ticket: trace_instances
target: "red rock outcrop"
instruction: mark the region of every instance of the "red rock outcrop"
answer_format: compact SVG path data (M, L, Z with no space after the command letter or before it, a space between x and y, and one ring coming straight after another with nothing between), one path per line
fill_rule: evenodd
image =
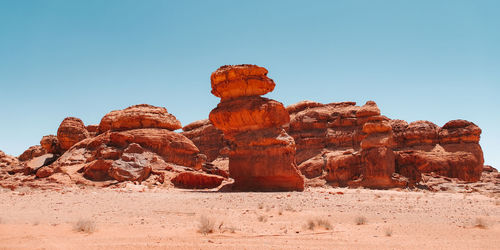
M286 127L288 133L294 137L297 148L296 159L302 173L309 178L322 178L334 185L344 186L348 185L355 186L359 185L377 187L403 186L404 181L400 177L395 178L394 173L406 178L408 185L414 185L421 180L421 173L432 172L469 181L476 181L480 177L483 160L481 148L478 143L481 130L475 125L467 121L459 120L451 121L441 128L433 123L426 121L418 121L410 123L400 120L392 120L380 115L380 111L375 103L371 101L360 107L351 102L325 104L309 101L304 101L286 107L290 114L290 122ZM380 185L371 185L377 181L368 181L368 179L383 175L386 181L380 181Z
M48 153L53 154L61 154L62 152L57 136L53 135L46 135L48 136L43 136L40 142L41 147Z
M220 176L196 172L181 172L171 180L174 186L182 188L193 189L209 189L218 187L223 182L224 178Z
M428 173L433 172L443 176L455 178L466 181L478 181L481 176L484 160L482 150L479 144L481 129L473 123L463 120L453 120L447 123L441 128L427 121L418 121L407 125L403 122L396 120L392 121L397 143L397 153L396 162L398 170L404 167L411 167L410 172L415 172L415 168L419 173ZM399 170L404 175L405 170Z
M303 190L304 186L303 177L298 170L295 161L295 144L293 138L286 133L282 126L289 122L289 114L281 103L260 96L273 90L275 85L273 81L267 77L267 69L253 65L238 65L236 66L222 66L212 74L211 79L212 93L216 96L221 97L221 101L216 108L211 111L209 118L213 125L224 133L224 137L231 142L231 148L229 154L229 174L234 180L233 189L240 190L276 191L283 190Z
M221 154L221 150L229 145L224 138L222 131L214 127L212 123L208 119L196 121L182 128L184 132L180 133L188 138L197 146L201 153L205 154L207 157L207 161L211 162L217 158Z
M57 137L61 150L65 151L67 150L77 143L89 137L90 136L83 122L79 118L71 117L66 117L61 123L58 129L57 133Z
M143 128L160 128L173 131L182 128L181 123L176 118L176 117L167 112L167 109L163 107L158 107L146 104L142 104L138 105L135 105L122 110L115 110L105 115L102 119L99 125L98 133L103 133L110 130L113 131L119 131Z
M28 161L36 157L43 155L47 153L45 149L41 146L40 145L36 145L30 147L21 154L18 158L21 161Z

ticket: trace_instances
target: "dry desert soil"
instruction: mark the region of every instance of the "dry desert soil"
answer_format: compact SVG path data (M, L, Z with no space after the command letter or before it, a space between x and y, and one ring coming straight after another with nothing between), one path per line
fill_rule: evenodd
M20 189L16 190L0 189L0 249L257 249L500 249L500 196L475 193L465 194L461 193L397 190L380 190L333 188L308 188L303 192L290 192L272 193L198 191L177 189L151 188L140 185L129 184L119 189L69 188L60 190Z

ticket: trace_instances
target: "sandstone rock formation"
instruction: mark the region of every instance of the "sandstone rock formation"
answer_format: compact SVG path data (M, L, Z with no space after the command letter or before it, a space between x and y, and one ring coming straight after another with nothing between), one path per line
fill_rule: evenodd
M65 151L67 150L77 143L89 137L90 136L83 122L79 118L71 117L66 117L61 123L58 129L57 133L57 137L61 150Z
M111 181L143 181L149 178L151 174L156 175L164 183L168 171L183 172L182 168L186 167L191 171L200 170L206 158L190 140L181 134L170 130L179 128L180 124L174 116L166 112L165 108L156 107L148 105L136 105L123 110L113 111L103 117L99 127L100 134L82 140L74 145L68 150L51 165L42 167L36 172L38 178L47 177L57 173L62 173L69 176L78 183L88 183L92 181L105 183ZM52 138L45 136L42 140L47 149Z
M45 149L41 146L40 145L36 145L30 147L21 154L18 158L21 161L28 161L36 157L43 155L47 153Z
M289 122L289 114L281 103L260 96L273 90L275 85L273 81L267 77L267 69L253 65L238 65L236 66L222 66L211 75L212 93L216 96L221 97L221 101L216 108L211 111L209 118L212 124L223 132L225 138L231 142L231 148L229 154L229 174L234 180L233 188L237 190L257 190L266 191L303 190L304 186L303 177L297 169L295 161L295 144L293 138L288 135L282 127Z
M203 173L195 172L187 172L189 171L180 173L171 180L174 186L182 188L193 189L204 189L208 188L208 189L217 187L221 184L224 179L223 177L216 175L212 175Z
M123 110L116 110L109 113L104 116L101 121L98 130L100 134L110 130L113 131L119 131L142 128L160 128L173 131L182 128L181 123L176 118L176 117L167 112L167 109L162 107L157 107L146 104L142 104L129 107Z
M183 127L183 131L181 134L187 137L197 146L201 153L205 154L207 156L207 160L210 162L214 160L223 153L219 151L228 146L228 142L225 141L222 131L214 127L212 123L207 119L194 122Z

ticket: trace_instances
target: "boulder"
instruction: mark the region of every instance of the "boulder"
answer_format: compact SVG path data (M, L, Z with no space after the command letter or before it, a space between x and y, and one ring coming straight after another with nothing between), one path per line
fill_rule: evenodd
M21 161L28 161L32 159L43 155L47 153L47 152L43 147L39 145L35 145L30 147L21 154L18 158Z
M99 125L98 133L103 133L107 131L120 131L147 128L159 128L173 131L182 128L181 123L172 114L168 113L166 108L162 107L158 107L146 104L142 104L138 105L135 105L122 110L118 110L112 111L103 117Z
M61 150L65 151L69 149L74 145L79 142L87 138L90 136L83 122L79 118L71 117L66 117L61 123L58 129L57 133L57 137Z
M223 177L216 175L207 174L198 172L181 172L171 180L175 187L190 189L209 189L218 187L224 179Z
M54 135L46 135L48 136L43 136L40 142L41 147L48 153L53 154L60 154L61 152L61 150L58 138Z
M211 78L212 94L222 99L222 101L229 99L237 98L247 96L260 96L273 91L275 84L272 79L267 77L268 69L254 65L243 64L245 65L226 65L221 67L211 74Z

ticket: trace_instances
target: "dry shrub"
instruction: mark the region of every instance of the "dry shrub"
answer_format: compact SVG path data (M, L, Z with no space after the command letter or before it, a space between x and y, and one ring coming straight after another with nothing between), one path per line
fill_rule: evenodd
M307 229L311 230L315 230L317 228L322 228L328 230L334 229L333 228L333 227L329 221L324 219L319 218L315 219L309 219L306 225Z
M203 214L200 218L198 228L198 232L204 235L206 235L214 232L215 222L213 219L208 217L204 215Z
M368 222L367 221L366 217L362 216L359 216L355 218L355 221L356 225L364 225Z
M74 230L78 232L89 233L89 234L95 232L96 228L96 226L95 222L89 219L79 219L74 226Z
M267 216L263 215L259 215L261 216L258 216L258 221L261 222L267 222Z

